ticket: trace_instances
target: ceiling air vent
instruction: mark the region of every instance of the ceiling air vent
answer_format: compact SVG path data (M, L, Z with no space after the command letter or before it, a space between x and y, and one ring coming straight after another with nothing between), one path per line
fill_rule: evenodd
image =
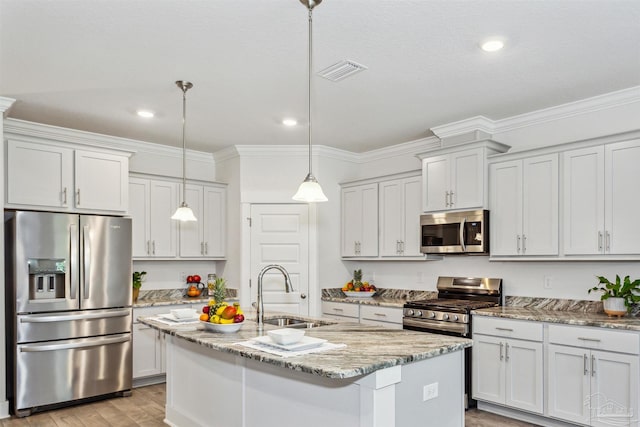
M334 82L339 81L345 78L362 71L369 69L365 66L357 63L353 61L347 60L343 60L319 72L318 71L318 75L329 80Z

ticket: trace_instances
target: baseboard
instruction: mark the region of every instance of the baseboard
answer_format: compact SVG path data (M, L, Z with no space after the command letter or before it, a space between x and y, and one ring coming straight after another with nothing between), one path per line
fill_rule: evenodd
M568 423L539 415L529 413L493 404L478 401L477 409L506 417L511 418L541 426L550 427L575 427L577 424Z
M153 376L133 379L132 383L132 387L135 388L147 386L156 384L165 383L166 381L166 374L161 375Z

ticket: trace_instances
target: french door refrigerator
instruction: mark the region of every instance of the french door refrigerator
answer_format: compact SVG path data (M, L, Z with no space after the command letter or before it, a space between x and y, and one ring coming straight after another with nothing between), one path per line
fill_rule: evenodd
M5 278L7 325L7 392L13 412L19 416L27 416L33 412L103 395L130 395L132 379L132 345L131 341L132 309L132 262L131 218L22 211L5 211Z

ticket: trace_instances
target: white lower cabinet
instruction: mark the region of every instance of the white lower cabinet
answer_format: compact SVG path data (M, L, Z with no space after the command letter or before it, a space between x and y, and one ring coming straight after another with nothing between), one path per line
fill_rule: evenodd
M402 323L403 309L399 307L385 307L374 305L360 304L359 302L347 303L324 301L322 303L322 317L357 322L364 324L374 325L397 329L402 329Z
M595 328L573 327L549 325L549 334L547 379L548 397L548 416L571 422L594 426L638 426L639 392L639 338L637 333L612 331Z
M331 318L339 320L349 320L357 322L359 321L359 311L360 309L359 304L347 303L332 302L328 301L322 301L322 309L323 317Z
M498 319L474 316L472 358L472 394L474 399L481 400L539 414L543 414L543 328L541 323Z

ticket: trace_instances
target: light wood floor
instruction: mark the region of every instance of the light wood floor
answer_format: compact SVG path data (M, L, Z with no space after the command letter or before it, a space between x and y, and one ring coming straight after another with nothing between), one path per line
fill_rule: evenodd
M158 384L134 389L131 397L116 398L60 409L39 413L23 418L12 418L0 420L0 427L100 427L104 426L115 427L134 427L138 426L151 427L157 427L164 426L165 384ZM466 427L495 427L499 426L520 427L527 427L532 425L481 411L471 410L466 413Z

